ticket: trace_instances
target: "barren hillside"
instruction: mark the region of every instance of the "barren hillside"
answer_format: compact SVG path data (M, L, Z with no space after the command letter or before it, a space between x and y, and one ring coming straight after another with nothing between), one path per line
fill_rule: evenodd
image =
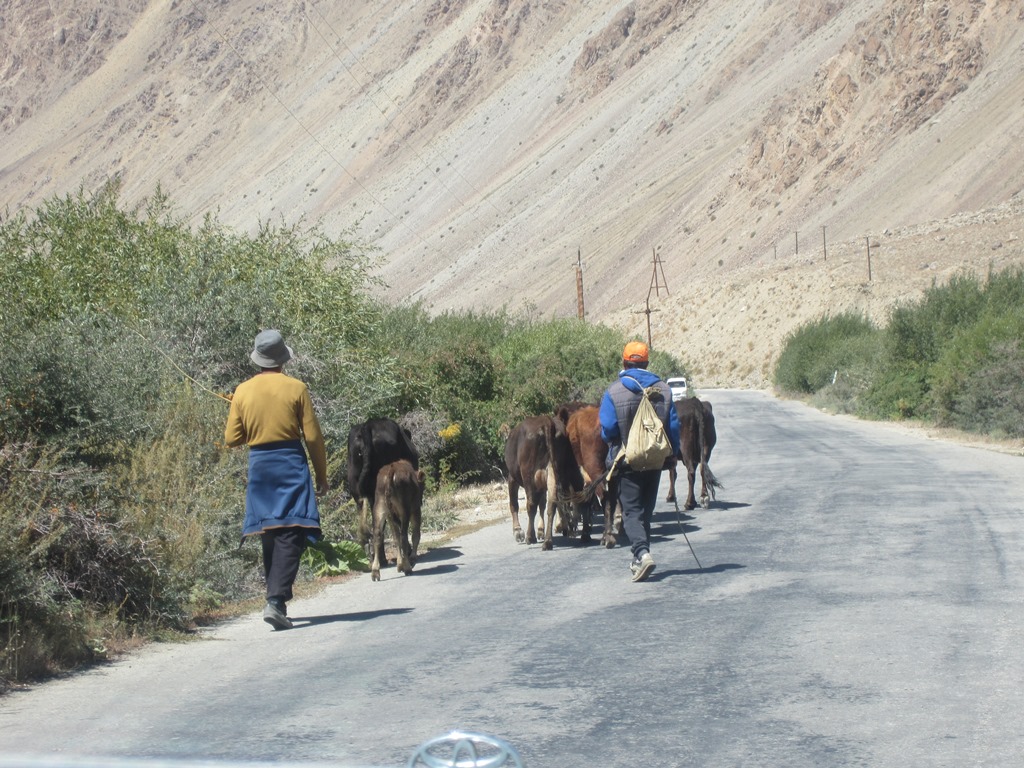
M262 220L321 222L333 234L350 227L378 248L391 299L417 298L436 310L505 306L548 314L576 314L575 261L582 254L587 315L644 335L650 318L652 340L687 359L698 385L764 386L784 335L821 312L853 308L883 322L888 309L960 269L986 270L1024 263L1024 8L1018 0L915 3L904 0L782 0L758 4L710 0L659 1L453 0L336 3L187 0L0 0L0 203L9 213L118 174L129 204L163 186L181 213L197 221L210 210L238 229L251 230Z

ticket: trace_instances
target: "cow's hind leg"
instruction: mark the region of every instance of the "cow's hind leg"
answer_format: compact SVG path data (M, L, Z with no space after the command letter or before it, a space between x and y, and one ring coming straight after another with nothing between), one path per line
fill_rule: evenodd
M415 505L410 512L410 530L411 534L410 563L414 568L418 558L418 551L421 535L421 520L422 514L421 505Z
M519 515L519 484L510 478L508 483L509 493L509 504L510 512L513 528L513 533L515 541L520 544L526 542L526 537L520 524ZM527 492L527 503L529 503L529 495Z
M397 510L392 510L391 519L391 524L398 552L396 567L402 574L409 575L412 571L412 565L410 561L410 545L408 536L409 528L409 523L408 516L404 514L400 515Z
M359 520L357 533L359 542L366 550L368 556L372 557L372 552L369 548L371 543L373 527L373 519L372 517L376 499L372 498L363 497L356 500L359 508Z
M696 472L695 467L687 466L687 474L688 492L684 507L687 511L695 509L696 503L694 493L695 478Z
M595 496L585 501L580 507L580 515L582 523L581 528L581 542L588 545L592 540L593 515L595 506L600 503L600 497L595 494Z
M545 515L546 523L544 533L540 535L543 540L542 550L551 550L553 546L553 537L556 531L556 515L559 522L557 526L563 535L569 538L572 534L570 528L571 522L568 515L563 512L565 504L559 500L559 491L557 474L553 463L549 463L545 473L545 496L546 504L540 505L541 514Z
M540 513L546 517L545 535L543 537L542 550L547 551L553 549L553 534L555 530L555 517L558 510L558 506L557 502L553 496L547 496L547 503L541 508Z
M374 504L372 520L372 534L370 544L372 555L371 575L372 581L380 581L380 569L387 565L384 552L384 528L386 513L382 507L385 499L381 498Z
M536 526L536 519L540 510L540 524L541 526L540 535L544 536L543 525L543 509L545 501L543 492L531 491L528 487L527 492L527 514L528 520L526 534L526 544L536 544L538 540L538 534Z
M707 509L710 508L710 502L716 499L716 488L723 486L717 479L709 466L705 463L701 466L702 486L702 494L701 499L703 508Z
M615 515L618 499L618 479L614 478L607 484L602 502L604 518L604 528L601 543L605 548L614 548L619 543L615 531Z

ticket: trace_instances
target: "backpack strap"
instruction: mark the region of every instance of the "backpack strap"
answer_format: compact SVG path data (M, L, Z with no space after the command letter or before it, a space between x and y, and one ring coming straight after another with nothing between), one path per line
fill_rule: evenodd
M627 378L633 381L641 388L639 394L646 399L651 399L652 394L657 391L658 391L655 383L648 387L644 387L636 378L629 376L625 376L621 378Z

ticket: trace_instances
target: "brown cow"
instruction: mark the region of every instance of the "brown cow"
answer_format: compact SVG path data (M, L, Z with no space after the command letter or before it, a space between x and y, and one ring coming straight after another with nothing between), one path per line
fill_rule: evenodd
M377 474L373 512L372 539L373 560L371 569L372 581L380 581L380 568L387 563L384 547L384 531L385 523L389 524L398 552L396 568L406 576L411 573L416 561L421 532L421 512L425 481L424 472L415 468L411 462L403 459L383 466Z
M584 484L594 489L595 497L604 514L604 529L600 543L607 548L616 547L617 539L614 531L615 513L617 506L617 478L613 478L611 482L597 483L592 482L606 474L606 460L609 448L601 436L598 406L590 405L573 411L568 420L567 432L577 463L581 470ZM583 520L581 540L588 543L591 539L592 500L586 500L582 515Z
M509 504L515 540L520 543L537 543L538 539L535 523L536 513L541 512L540 533L543 539L542 550L550 550L553 546L552 538L555 526L554 515L557 507L562 519L563 532L570 538L574 536L579 512L578 504L574 502L572 512L567 515L564 508L568 500L582 489L582 480L563 424L558 418L547 415L529 417L512 429L505 445L505 461L508 471ZM528 521L525 535L519 521L519 502L518 495L520 486L525 490Z
M364 422L352 425L348 437L347 478L348 489L360 512L358 534L359 542L364 546L368 545L372 532L372 522L368 521L375 504L375 489L380 468L390 463L403 459L408 460L416 470L419 460L418 452L413 444L410 432L389 418L373 418Z
M710 402L700 400L696 397L680 399L674 403L680 423L680 441L681 453L679 457L687 470L688 493L684 506L684 510L693 510L696 506L694 491L696 470L699 464L702 482L701 495L701 506L705 509L709 508L710 502L715 496L715 489L722 487L708 465L712 451L717 441L713 411ZM676 465L670 467L668 501L675 502Z

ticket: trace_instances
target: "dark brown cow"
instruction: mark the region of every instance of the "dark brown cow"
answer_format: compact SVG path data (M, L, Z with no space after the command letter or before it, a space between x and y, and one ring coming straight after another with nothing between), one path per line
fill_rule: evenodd
M371 533L370 514L375 505L375 491L378 473L381 467L402 459L409 461L414 468L418 468L419 457L409 432L389 418L374 418L352 426L348 436L348 451L347 478L348 490L360 511L358 536L361 544L367 545Z
M581 491L582 481L579 469L575 462L564 425L555 416L541 415L527 418L511 430L505 446L505 461L508 471L509 504L515 540L520 543L538 543L535 518L539 510L542 516L540 533L543 539L542 549L549 550L553 547L554 518L557 507L562 518L563 530L570 539L575 535L576 522L578 518L578 504L574 503L571 513L566 514L565 507L569 499ZM519 521L519 488L523 488L526 495L528 523L525 535Z
M609 449L607 443L602 439L599 418L599 408L592 404L574 411L568 419L567 433L585 485L594 489L595 498L604 513L604 529L600 543L607 548L616 547L617 539L614 531L615 513L617 506L617 478L613 478L610 485L606 482L595 485L592 482L606 474L606 459ZM593 501L589 500L583 504L582 515L583 520L581 540L588 543L591 539Z
M702 480L701 497L701 506L705 509L709 508L710 502L715 496L715 489L722 487L708 465L712 451L717 441L713 411L710 403L694 397L676 401L675 405L680 424L680 441L681 453L678 458L683 462L687 472L688 494L683 508L690 511L696 507L694 492L696 470L699 465ZM668 501L675 502L676 465L670 467Z
M416 561L421 532L421 514L425 480L424 472L415 468L409 460L401 460L386 465L378 471L376 481L372 539L373 559L371 573L373 581L380 581L380 568L387 563L384 546L385 524L389 525L398 551L396 568L406 576L411 573Z

